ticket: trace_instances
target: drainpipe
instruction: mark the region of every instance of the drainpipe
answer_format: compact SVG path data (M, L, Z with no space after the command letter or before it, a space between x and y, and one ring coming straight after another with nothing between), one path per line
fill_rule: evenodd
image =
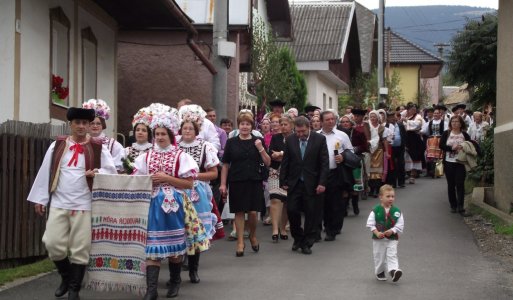
M187 40L187 44L195 54L202 62L210 72L213 75L217 74L217 70L207 57L198 46L195 41L198 35L197 31L189 20L173 0L161 0L166 6L172 14L182 25L188 33Z

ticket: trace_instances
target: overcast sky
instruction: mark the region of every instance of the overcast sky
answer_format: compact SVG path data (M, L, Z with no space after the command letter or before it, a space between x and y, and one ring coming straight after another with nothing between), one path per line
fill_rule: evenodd
M498 0L385 0L385 6L412 6L435 5L460 5L471 6L492 8L497 9L498 7ZM370 9L374 9L379 7L379 0L356 0L356 1Z
M458 5L471 6L491 8L498 9L498 0L385 0L385 6L413 6L436 5ZM379 8L379 0L355 0L366 7L370 9L374 9ZM313 1L317 1L321 2L324 0L289 0L290 3L296 2Z

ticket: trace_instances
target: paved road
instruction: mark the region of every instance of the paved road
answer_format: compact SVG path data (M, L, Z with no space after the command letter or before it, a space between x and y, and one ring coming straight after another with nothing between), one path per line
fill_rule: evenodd
M179 299L257 299L443 299L481 300L486 299L513 299L513 276L503 271L497 262L480 254L471 233L459 215L449 213L449 208L446 198L445 179L419 179L416 184L397 191L397 203L404 213L405 221L405 231L400 240L399 249L399 261L404 274L399 283L379 282L373 277L372 245L369 233L365 227L367 215L371 208L379 200L373 199L361 201L361 215L357 217L351 215L346 220L342 234L333 242L321 242L312 248L313 254L309 256L291 252L292 241L282 241L278 244L272 244L270 228L259 225L258 232L262 247L258 254L252 253L247 242L246 255L240 259L235 257L235 242L218 241L210 251L201 257L200 270L201 283L197 285L189 284L187 273L183 273L184 282L180 291ZM0 293L0 299L53 299L53 291L59 281L58 274L54 273ZM82 291L82 299L139 299L131 295L119 293L94 293L90 291ZM165 282L168 278L168 271L163 269L161 273L159 293L163 299L165 295Z

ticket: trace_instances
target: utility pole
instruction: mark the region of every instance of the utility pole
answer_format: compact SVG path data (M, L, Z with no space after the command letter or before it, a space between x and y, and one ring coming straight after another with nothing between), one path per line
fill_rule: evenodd
M228 70L225 58L219 55L219 42L226 42L228 34L228 16L229 0L219 0L214 2L214 13L213 36L213 63L218 73L213 76L213 86L212 90L213 94L213 107L215 108L218 119L227 118L227 80Z
M440 71L439 78L439 84L438 99L442 99L443 95L443 74L447 73L446 70L446 65L444 57L444 48L446 47L450 47L450 44L444 43L438 43L433 45L437 48L439 53L440 59L441 59L443 63L442 68Z
M378 29L378 101L381 103L385 101L382 95L382 88L384 88L384 35L384 13L385 7L384 0L380 0L379 4Z

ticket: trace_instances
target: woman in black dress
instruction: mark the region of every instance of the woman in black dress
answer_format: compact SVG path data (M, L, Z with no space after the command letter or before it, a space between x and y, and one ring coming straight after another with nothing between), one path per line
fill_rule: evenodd
M239 135L228 140L225 146L225 151L222 159L223 163L221 174L221 180L220 191L223 196L229 195L229 200L230 212L235 213L235 223L237 230L237 244L236 257L244 256L244 225L245 213L248 213L248 223L250 235L250 241L253 251L259 252L259 245L256 235L257 212L261 210L264 194L263 182L264 178L262 170L270 165L271 160L266 151L263 139L254 137L251 132L254 126L254 122L252 114L248 113L241 113L237 120Z

